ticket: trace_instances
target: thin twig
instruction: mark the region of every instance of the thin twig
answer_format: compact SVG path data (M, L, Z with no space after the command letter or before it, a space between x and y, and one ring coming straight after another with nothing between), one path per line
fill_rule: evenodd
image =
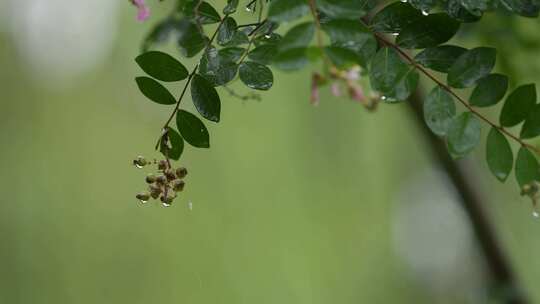
M390 47L396 50L401 56L418 70L454 97L473 114L491 126L499 130L506 135L512 139L520 144L521 146L526 147L540 155L540 149L532 145L525 142L518 137L511 133L501 126L493 122L470 105L466 100L461 97L456 93L450 87L439 80L418 63L410 56L398 46L387 39L378 33L374 32L373 33L378 40Z

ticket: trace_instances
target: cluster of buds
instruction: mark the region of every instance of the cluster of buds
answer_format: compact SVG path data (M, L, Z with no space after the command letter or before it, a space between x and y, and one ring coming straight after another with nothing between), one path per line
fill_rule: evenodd
M157 165L157 174L148 174L145 179L149 189L136 195L136 198L143 203L148 202L151 198L156 200L159 199L164 207L168 207L172 205L173 201L177 197L179 192L182 192L185 186L184 178L187 176L188 172L186 168L180 167L175 169L171 167L168 161L164 160L149 162L143 157L139 156L133 162L134 166L141 168L148 165L153 164Z
M375 110L381 99L380 95L373 92L369 93L365 92L369 86L366 82L364 84L360 75L362 71L359 66L354 66L347 70L340 70L332 66L329 71L328 78L318 73L312 73L311 96L310 100L313 105L318 105L320 99L319 92L320 87L331 81L331 94L337 97L342 96L342 88L345 88L350 99L363 105L367 110L371 111Z
M533 208L533 216L536 217L540 217L540 214L537 208L537 204L539 199L540 199L540 183L536 181L533 181L533 182L526 184L522 187L521 194L523 196L527 196L532 200Z

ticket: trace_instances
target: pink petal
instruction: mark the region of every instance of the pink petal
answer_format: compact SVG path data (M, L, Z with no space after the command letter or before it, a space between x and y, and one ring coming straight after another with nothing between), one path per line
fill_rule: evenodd
M339 85L339 83L335 82L331 84L331 91L334 97L340 97L341 95L341 89Z
M139 7L137 16L137 20L140 21L144 21L149 18L150 14L150 10L148 7L144 6L140 7Z

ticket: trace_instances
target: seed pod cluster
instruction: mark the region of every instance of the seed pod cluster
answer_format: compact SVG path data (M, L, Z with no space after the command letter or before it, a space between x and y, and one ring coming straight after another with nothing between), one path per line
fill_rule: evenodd
M148 185L148 190L137 194L136 198L143 203L147 202L151 199L157 200L159 199L164 207L168 207L171 206L174 200L178 195L178 193L183 191L185 186L184 178L187 176L188 172L186 168L182 167L174 169L170 165L166 160L153 161L157 168L157 172L154 174L148 174L145 178L145 180ZM132 162L138 169L151 164L151 162L149 162L141 156L139 156Z

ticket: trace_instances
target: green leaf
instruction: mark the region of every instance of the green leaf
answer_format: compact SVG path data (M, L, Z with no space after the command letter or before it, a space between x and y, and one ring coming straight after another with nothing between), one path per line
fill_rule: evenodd
M415 21L422 18L422 15L420 11L414 8L409 4L398 1L388 5L378 12L373 18L371 22L372 27L375 31L379 32L390 33L399 33L406 27Z
M466 49L461 47L450 45L444 45L430 48L426 48L415 57L415 61L425 67L430 69L444 73L448 73L450 68L457 59L459 57L467 51Z
M290 49L304 47L308 46L312 39L314 35L315 31L315 27L313 22L306 22L297 25L290 29L280 41L278 45L278 50L283 51Z
M500 120L501 125L505 127L509 127L514 126L526 119L535 106L537 97L535 85L533 84L526 84L528 85L523 85L515 89L507 98L501 111Z
M168 105L176 104L176 101L174 97L165 87L155 80L151 78L147 77L137 77L136 82L140 90L143 94L145 96L151 100L159 104Z
M508 77L504 75L500 74L491 74L479 80L477 87L475 88L470 97L470 104L474 106L481 107L485 107L494 105L498 103L503 98L506 93L508 86Z
M540 2L533 0L500 0L501 4L510 11L526 17L538 17L540 8Z
M152 77L162 81L166 81L170 82L184 80L188 75L188 71L181 63L171 56L165 53L156 51L151 51L140 55L135 59L138 64L146 73Z
M236 31L231 40L223 46L229 47L233 47L244 44L248 44L249 43L249 39L246 33L241 31Z
M372 87L383 94L387 102L401 101L406 99L416 88L418 80L418 73L401 59L399 55L394 49L385 47L380 49L371 61L370 80Z
M217 41L219 45L225 45L231 41L234 37L237 30L237 24L235 20L231 17L226 17L228 18L225 18L222 24L219 29L217 36Z
M357 64L360 64L361 60L357 54L351 50L345 48L334 46L326 47L325 46L324 51L332 63L338 68L343 69L349 68Z
M521 147L517 155L515 167L515 171L516 179L520 187L521 187L534 181L540 181L540 167L538 162L535 156L525 147Z
M357 21L337 19L336 20L332 20L322 25L323 30L328 34L332 43L332 46L344 48L351 50L356 53L360 60L359 64L367 69L369 61L373 58L377 50L377 43L374 36L370 31Z
M191 94L193 102L198 112L205 118L211 121L219 122L220 118L220 114L221 104L219 96L217 92L210 82L209 82L203 77L195 74L191 82Z
M210 47L201 58L199 68L199 73L211 83L215 86L221 86L233 80L237 73L238 65L232 60L235 54L229 54L224 52L225 48L219 51L214 47Z
M164 156L174 160L179 160L183 152L184 148L184 141L180 134L173 129L168 126L166 136L167 140L166 142L162 139L160 142L160 151Z
M223 14L225 14L227 15L235 13L237 9L239 2L239 0L228 0L226 5L223 10Z
M461 55L454 63L451 67L448 74L447 81L450 86L457 88L464 88L473 86L481 79L488 75L494 67L496 58L496 50L493 48L483 47L479 47L470 50Z
M490 132L487 138L486 149L486 159L490 170L496 178L502 182L505 182L511 171L513 166L513 153L510 145L506 137L495 128L493 127Z
M267 90L271 88L273 84L273 75L270 69L264 65L254 62L243 62L239 68L239 74L240 78L244 84L250 88L258 90Z
M435 13L415 20L404 28L397 37L396 42L400 47L414 49L432 47L448 41L456 34L461 24L444 13Z
M183 12L186 16L194 18L198 17L197 21L202 24L209 24L221 22L221 18L219 14L209 3L205 1L201 2L199 7L197 7L199 1L193 1L185 4L184 9L183 7ZM196 11L197 8L197 12Z
M306 0L273 0L270 4L268 11L268 19L275 22L282 22L291 21L300 17L308 13L309 11L309 7Z
M426 13L428 12L436 6L437 2L434 0L408 0L408 1L411 5L417 9Z
M461 22L466 23L475 22L481 19L481 15L475 15L471 13L466 9L462 6L462 0L448 0L443 3L443 7L447 14L451 17Z
M256 47L263 45L278 45L282 38L282 36L276 33L273 33L269 34L256 36L254 40L253 40Z
M528 139L536 137L536 136L540 135L540 105L537 104L529 114L527 119L526 119L521 131L520 137L524 139Z
M441 87L437 85L426 98L423 106L424 112L424 118L427 125L432 131L435 134L439 136L446 136L450 126L456 114L456 107L451 95Z
M199 27L195 24L189 21L183 20L180 26L181 29L178 40L178 44L180 48L181 53L188 58L196 55L205 48L208 42L208 38L203 35L200 31Z
M246 50L245 48L235 47L226 47L228 48L223 48L218 51L218 56L219 56L224 59L227 60L235 62L239 60L242 56Z
M302 68L309 62L306 53L306 48L297 48L293 49L290 49L284 52L280 52L274 57L273 61L273 65L278 68L287 71L297 70Z
M271 44L267 44L269 45L262 45L254 49L248 54L248 58L255 62L257 62L264 65L270 64L278 52L277 47L278 46Z
M370 0L317 0L316 3L318 9L326 15L331 18L354 19L358 19L366 15L369 10L374 7L376 1Z
M465 112L453 119L452 123L451 123L447 133L448 147L450 154L455 158L459 158L464 156L473 150L480 142L481 128L480 121L470 112Z
M209 134L207 129L201 120L194 115L184 110L179 110L176 116L177 124L178 129L183 138L191 145L195 147L202 148L210 148L209 138Z

